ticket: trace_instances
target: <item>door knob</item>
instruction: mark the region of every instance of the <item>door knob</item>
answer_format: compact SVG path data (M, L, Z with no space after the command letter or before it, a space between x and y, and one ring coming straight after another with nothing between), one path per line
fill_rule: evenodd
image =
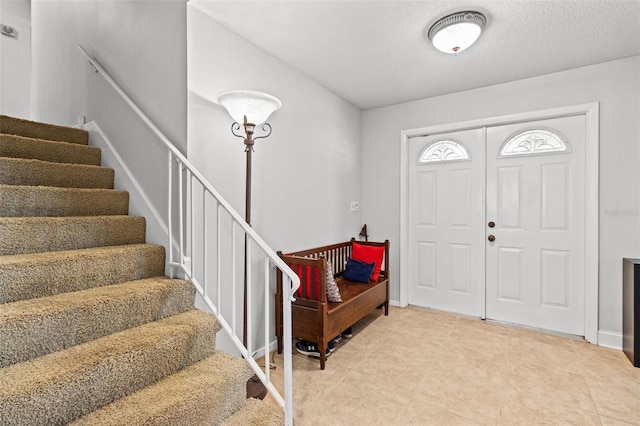
M495 236L493 235L489 235L488 237L488 241L493 242L495 241Z
M491 221L488 223L488 227L490 228L494 228L495 226L495 222Z

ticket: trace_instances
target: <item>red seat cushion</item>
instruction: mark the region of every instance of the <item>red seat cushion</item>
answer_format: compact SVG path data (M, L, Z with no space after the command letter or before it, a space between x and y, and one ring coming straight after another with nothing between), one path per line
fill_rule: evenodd
M352 252L351 257L365 263L371 263L375 262L375 266L370 279L373 281L378 281L384 256L385 250L385 246L373 246L360 244L356 242L352 242Z

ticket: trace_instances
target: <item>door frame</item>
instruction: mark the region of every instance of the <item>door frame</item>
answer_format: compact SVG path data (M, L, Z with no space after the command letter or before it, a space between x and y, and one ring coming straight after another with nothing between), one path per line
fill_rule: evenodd
M399 304L402 308L408 305L409 285L408 281L409 255L409 165L411 160L409 156L409 142L410 138L486 127L579 115L585 115L585 279L585 339L594 344L598 344L599 280L599 102L588 103L527 112L438 125L402 130L400 136L400 275L400 297ZM481 291L486 295L486 276L483 269L481 280ZM484 296L481 303L481 318L486 318L486 301ZM484 258L486 249L483 245L481 250ZM487 215L484 207L482 214Z

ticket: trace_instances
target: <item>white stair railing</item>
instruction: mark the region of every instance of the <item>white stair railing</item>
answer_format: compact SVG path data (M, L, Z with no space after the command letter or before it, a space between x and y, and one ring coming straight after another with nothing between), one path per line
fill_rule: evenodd
M168 153L168 208L167 212L168 238L168 264L174 277L180 276L190 280L227 333L237 349L284 411L286 425L293 425L292 370L291 301L300 284L299 278L262 239L140 109L96 59L79 44L79 49L93 66L153 132L166 148ZM273 318L271 282L271 273L276 267L283 272L283 293L282 308L284 363L284 395L280 395L270 379L270 325ZM244 259L247 265L247 307L246 335L247 347L243 343L242 334L238 335L238 322L243 323L243 304L238 301L244 297L243 285L244 271L240 264ZM253 359L252 340L260 331L264 333L264 369ZM254 328L253 314L255 293L264 298L262 306L264 331ZM209 270L213 266L215 275Z

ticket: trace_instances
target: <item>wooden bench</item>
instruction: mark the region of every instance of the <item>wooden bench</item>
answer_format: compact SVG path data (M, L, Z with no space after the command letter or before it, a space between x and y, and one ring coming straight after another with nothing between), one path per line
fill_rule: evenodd
M342 277L347 261L352 252L353 238L351 241L285 254L278 251L278 255L301 277L301 287L295 296L296 300L292 304L292 336L314 342L318 345L320 356L320 368L325 370L326 350L330 340L380 306L384 306L384 314L388 316L389 306L389 242L356 242L359 244L384 248L384 256L379 279L368 283L359 283L346 280ZM283 348L282 343L283 330L282 325L282 273L278 269L276 292L276 334L278 345L278 353L282 353ZM334 275L343 301L338 303L327 301L326 290L326 276L325 271L327 260L331 260Z

